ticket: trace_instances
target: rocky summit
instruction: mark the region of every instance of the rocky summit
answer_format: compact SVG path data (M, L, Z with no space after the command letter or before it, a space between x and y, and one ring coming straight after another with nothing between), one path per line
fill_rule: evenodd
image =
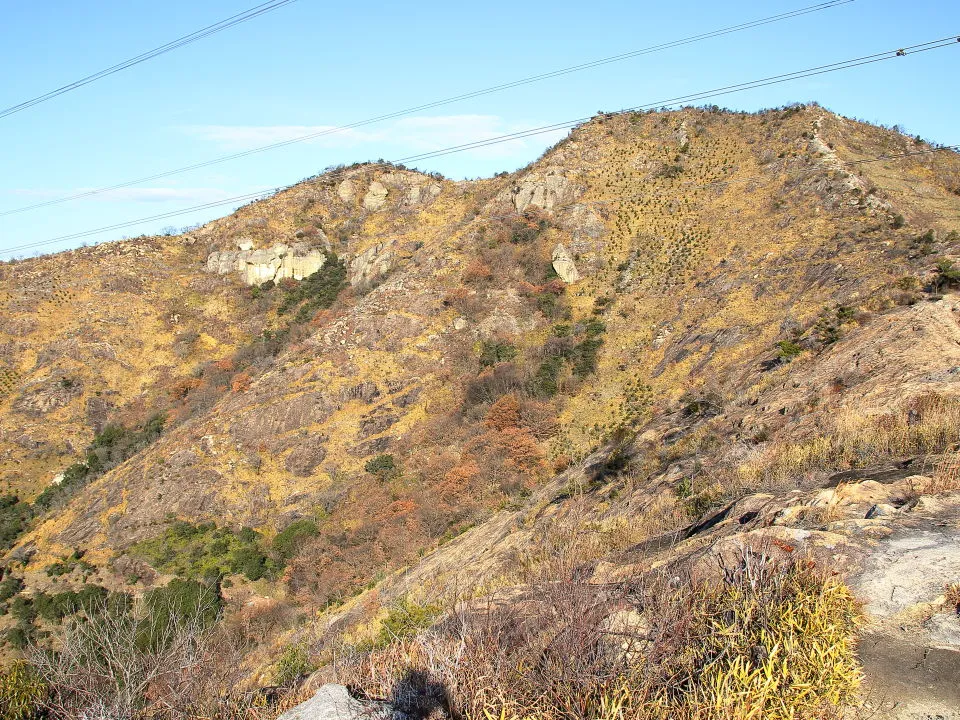
M182 235L143 237L0 264L0 535L4 548L0 622L9 661L26 654L45 680L35 690L89 718L85 685L132 707L187 707L179 717L400 717L849 717L906 718L955 717L960 698L960 180L958 153L809 104L749 114L711 108L596 115L526 168L487 179L460 182L381 162L334 168ZM111 673L95 669L100 641L125 649L141 683L137 698L111 691Z

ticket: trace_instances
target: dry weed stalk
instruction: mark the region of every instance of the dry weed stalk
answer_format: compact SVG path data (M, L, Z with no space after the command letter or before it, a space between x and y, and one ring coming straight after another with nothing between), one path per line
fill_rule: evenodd
M210 628L203 621L201 607L184 612L170 612L163 622L152 622L141 607L131 611L102 602L85 610L65 624L56 649L30 647L29 659L50 690L44 705L52 717L119 720L209 718L256 720L274 715L256 695L241 691L245 676L242 659L247 647L241 636L222 627Z

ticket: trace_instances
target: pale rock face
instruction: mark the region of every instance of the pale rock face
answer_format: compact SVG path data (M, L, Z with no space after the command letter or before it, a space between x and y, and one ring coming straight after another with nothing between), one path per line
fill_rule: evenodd
M404 714L394 711L392 707L386 703L370 701L362 702L352 697L343 685L328 684L323 686L308 700L283 713L277 720L389 720L393 718L408 718Z
M242 238L237 243L237 247L239 251L248 251L253 250L254 246L253 241L247 238Z
M537 172L531 173L520 180L519 184L508 192L508 199L512 200L518 212L522 212L531 206L535 206L551 211L560 203L567 199L570 194L571 188L570 182L560 168L550 168L541 173Z
M405 199L406 203L410 205L416 205L420 203L421 195L421 186L417 185L412 185L407 189L407 193Z
M341 200L346 203L351 203L355 196L355 187L353 181L349 179L346 179L339 184L337 188L337 193Z
M387 189L380 181L373 181L370 185L368 191L363 199L363 205L367 210L374 211L381 209L385 205L388 193Z
M379 279L387 274L392 266L395 255L392 247L379 243L370 247L355 257L350 263L350 283L354 286Z
M237 271L243 283L250 285L258 285L271 280L275 282L285 278L301 280L322 268L326 261L326 253L319 249L311 247L304 243L295 243L291 245L279 244L269 248L255 250L250 247L236 251L213 252L207 258L206 271L222 275ZM248 242L243 240L238 246L247 246Z
M553 250L552 259L553 268L561 279L568 284L575 283L580 279L580 275L577 269L573 259L567 250L562 244L558 244Z
M275 248L250 251L248 255L241 260L242 266L241 272L243 281L247 285L260 284L276 278L284 256L276 245Z

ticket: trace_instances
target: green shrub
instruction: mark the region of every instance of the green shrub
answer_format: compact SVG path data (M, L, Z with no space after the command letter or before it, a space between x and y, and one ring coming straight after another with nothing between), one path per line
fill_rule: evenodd
M479 362L481 367L490 367L502 362L508 362L512 360L517 356L518 352L517 348L510 343L490 340L484 340L481 344L481 348Z
M273 574L278 568L263 550L260 536L248 527L236 533L226 528L219 528L212 522L195 525L182 521L175 521L160 536L139 542L130 548L130 554L144 559L157 570L174 573L188 578L214 580L230 572L245 574L252 581Z
M777 341L776 345L778 349L778 358L788 362L796 358L803 352L803 348L799 345L789 340Z
M0 549L6 550L12 547L20 536L28 527L33 515L31 506L27 503L21 501L16 495L9 494L0 497Z
M166 638L166 629L173 625L196 624L199 629L212 627L219 618L223 607L223 601L218 589L194 580L184 580L176 578L167 585L150 591L144 595L144 603L147 613L142 623L142 629L140 634L142 646L154 648Z
M380 454L367 461L364 467L366 471L382 480L385 480L396 476L401 472L392 454Z
M814 326L814 332L820 343L824 346L830 345L838 341L842 336L840 329L834 318L827 313L823 313L818 319Z
M275 554L280 561L285 563L294 556L301 545L307 540L318 535L319 529L316 523L308 519L301 519L290 524L273 539L273 549Z
M14 648L19 650L23 650L27 648L31 640L32 634L32 628L29 626L19 625L7 630L5 638L7 643Z
M34 607L32 599L23 595L18 595L11 604L10 609L11 614L18 620L25 624L33 623L32 622L36 616L36 611Z
M852 321L856 315L855 309L849 306L842 305L838 305L836 309L836 317L838 322L842 324Z
M278 685L284 687L292 685L297 679L315 669L316 665L311 662L306 648L302 645L294 645L286 647L277 662L273 681Z
M47 694L46 686L31 666L19 659L0 671L0 720L33 720L43 717L42 706Z
M547 397L554 397L559 391L559 384L558 386L559 375L563 365L564 358L560 356L556 355L549 357L542 361L532 381L532 394Z
M947 259L941 259L936 263L937 277L934 283L937 290L956 284L960 283L960 268L955 267L954 263Z
M13 576L7 576L4 580L0 581L0 602L8 600L20 593L24 586L24 584L21 578Z
M931 229L921 235L915 238L911 244L911 247L916 250L921 255L929 255L933 250L936 238L935 232Z
M311 319L317 310L330 307L346 284L346 265L336 254L331 252L322 268L302 280L298 285L286 291L283 299L277 309L278 314L284 314L294 308L299 306L294 322L305 322Z
M230 558L230 570L235 573L241 573L253 582L269 575L271 570L270 561L268 557L256 547L245 546L232 551Z
M396 641L400 641L412 637L421 631L431 626L438 617L441 609L439 605L433 604L416 604L404 598L389 608L387 616L382 620L380 629L377 635L371 643L371 648L384 648Z

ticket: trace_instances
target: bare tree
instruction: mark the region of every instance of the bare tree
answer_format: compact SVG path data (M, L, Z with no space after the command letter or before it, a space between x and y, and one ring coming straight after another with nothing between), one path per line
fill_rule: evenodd
M92 606L66 622L54 648L30 647L30 659L50 688L49 709L54 716L77 717L86 720L134 720L138 718L181 718L200 715L222 717L240 713L243 697L239 690L243 649L230 634L206 621L202 597L194 608L167 607L158 620L144 602L132 609L119 609L105 601Z

